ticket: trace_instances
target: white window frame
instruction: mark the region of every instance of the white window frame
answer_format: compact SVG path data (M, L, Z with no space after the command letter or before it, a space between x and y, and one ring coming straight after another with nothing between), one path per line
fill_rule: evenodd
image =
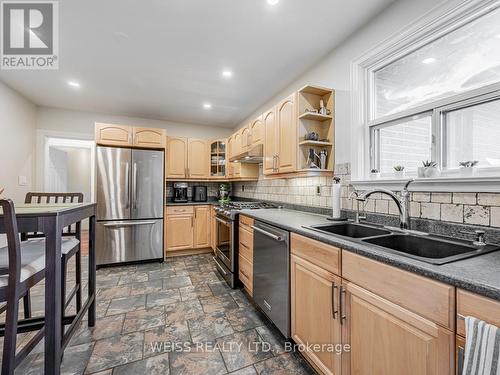
M394 36L388 39L353 62L351 66L351 120L352 126L351 139L352 179L354 183L361 182L365 185L368 183L369 171L373 166L372 162L374 153L374 128L402 121L402 119L425 113L432 113L433 152L431 157L440 164L443 162L443 137L444 115L447 111L464 108L500 97L500 82L437 100L397 113L371 120L374 116L375 106L371 105L370 99L375 97L374 73L385 66L491 11L500 7L498 0L454 0L444 2ZM444 177L437 179L418 179L413 185L421 189L436 191L500 191L500 168L481 168L480 177L459 178L457 169L447 170ZM393 185L397 182L385 180L370 183Z

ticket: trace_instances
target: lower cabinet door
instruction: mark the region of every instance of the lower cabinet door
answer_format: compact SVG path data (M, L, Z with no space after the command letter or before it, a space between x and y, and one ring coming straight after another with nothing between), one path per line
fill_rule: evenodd
M340 375L341 369L341 352L335 353L334 349L341 345L341 332L338 293L341 282L339 277L299 257L291 255L291 307L292 337L298 345L308 345L312 349L301 352L313 366L323 374L329 374Z
M194 248L205 248L210 247L210 219L209 215L210 211L209 206L195 206L194 211L195 212L194 219Z
M167 251L184 250L193 248L193 215L188 215L184 216L180 215L178 216L167 216L166 221L166 237Z
M342 375L446 375L454 374L454 352L455 338L453 333L442 327L418 315L388 301L354 284L346 282L342 287L341 314L345 316L342 332L344 343L350 344L350 352L343 354Z

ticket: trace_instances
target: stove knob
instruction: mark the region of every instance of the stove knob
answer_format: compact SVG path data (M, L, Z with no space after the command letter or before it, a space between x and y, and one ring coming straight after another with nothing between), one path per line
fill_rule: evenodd
M225 210L224 213L225 215L229 216L230 215L230 211L229 210Z

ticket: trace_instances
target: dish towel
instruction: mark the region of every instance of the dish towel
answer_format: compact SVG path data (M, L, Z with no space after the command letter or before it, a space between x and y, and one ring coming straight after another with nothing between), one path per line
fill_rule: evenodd
M464 363L462 375L500 375L500 329L481 320L471 317L465 317L466 341L464 359Z

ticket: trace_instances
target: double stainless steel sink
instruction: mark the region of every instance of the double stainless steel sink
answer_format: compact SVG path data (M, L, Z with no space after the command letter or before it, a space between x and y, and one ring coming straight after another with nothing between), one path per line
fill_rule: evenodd
M351 239L355 241L374 245L387 251L432 264L440 265L500 250L500 245L487 244L482 246L475 245L471 242L438 236L432 236L425 233L415 232L373 225L361 224L349 222L337 223L315 225L307 228L324 233Z

